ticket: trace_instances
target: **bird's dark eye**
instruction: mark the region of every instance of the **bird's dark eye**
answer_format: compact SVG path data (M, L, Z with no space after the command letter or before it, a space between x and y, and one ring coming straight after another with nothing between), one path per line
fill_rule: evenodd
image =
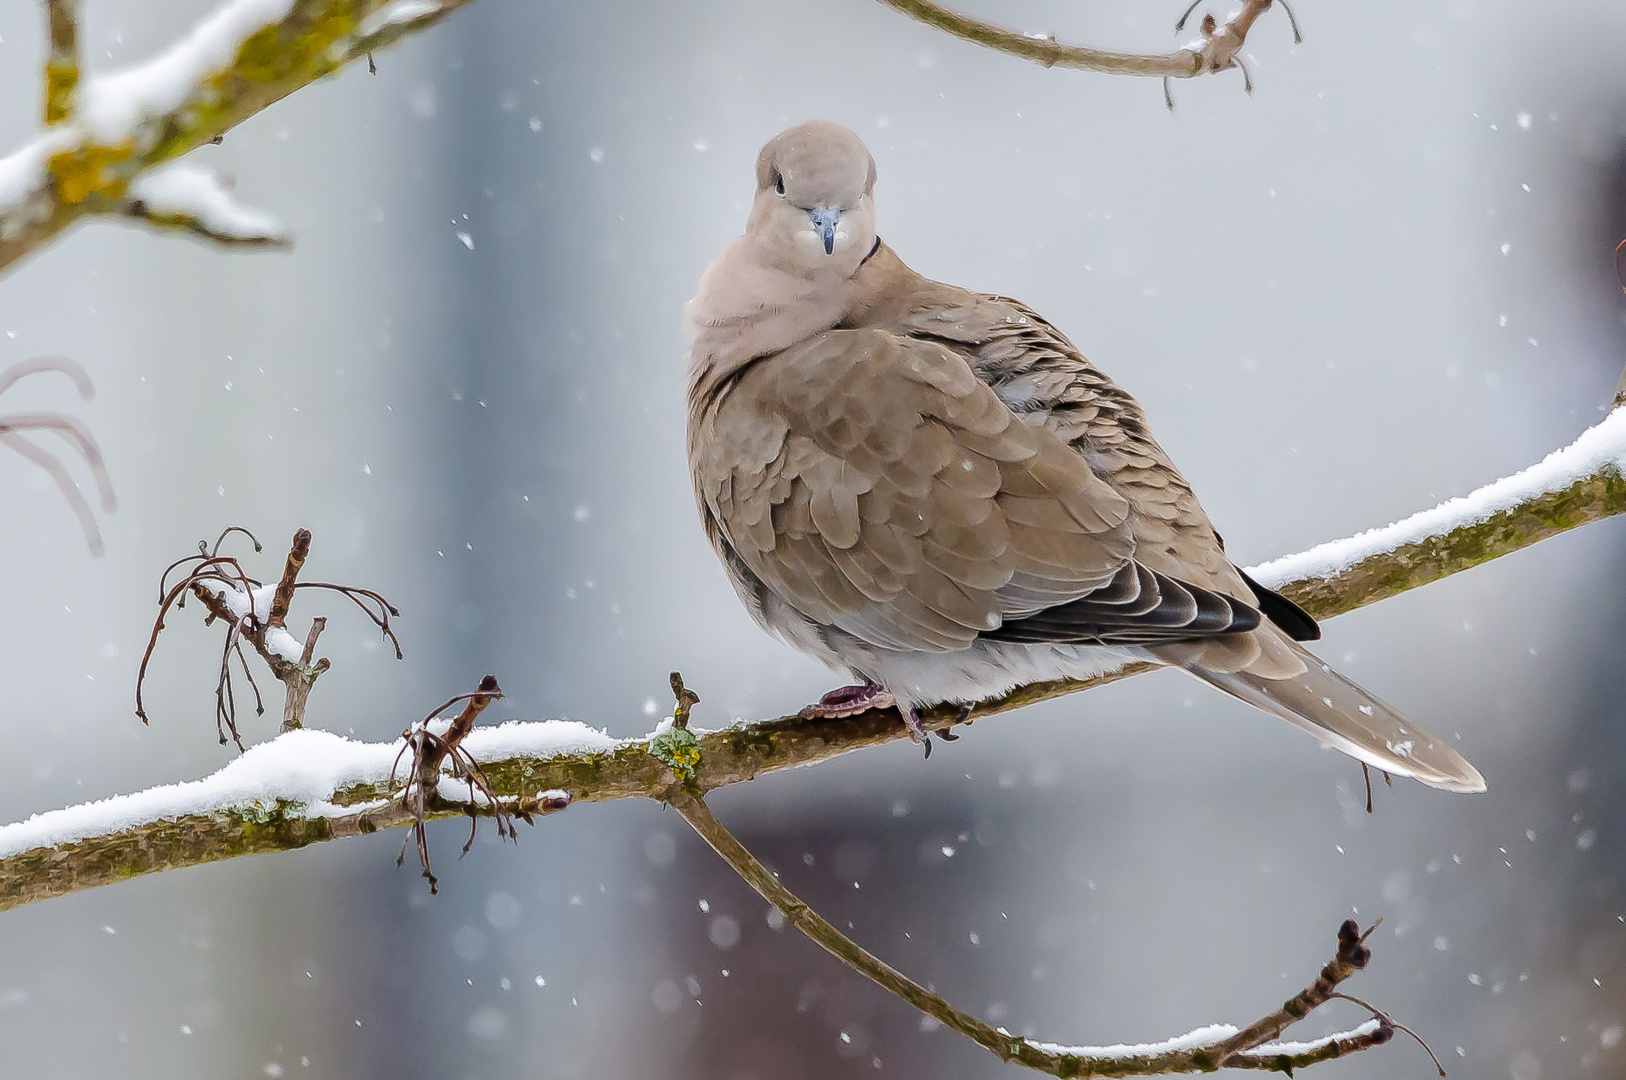
M776 193L782 196L786 193L782 175L776 171L774 174Z

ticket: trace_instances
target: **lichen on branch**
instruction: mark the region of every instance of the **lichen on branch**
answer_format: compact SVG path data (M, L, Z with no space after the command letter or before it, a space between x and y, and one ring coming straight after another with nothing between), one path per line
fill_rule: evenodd
M72 225L94 215L119 219L167 231L179 231L224 244L282 242L280 232L268 225L246 231L211 226L222 220L236 224L255 219L252 212L222 214L219 191L201 188L199 205L172 205L159 213L151 200L137 197L136 183L151 171L220 138L238 124L286 96L444 18L471 0L228 0L170 48L142 64L87 80L78 48L77 0L46 0L50 46L44 74L45 129L0 162L0 273Z

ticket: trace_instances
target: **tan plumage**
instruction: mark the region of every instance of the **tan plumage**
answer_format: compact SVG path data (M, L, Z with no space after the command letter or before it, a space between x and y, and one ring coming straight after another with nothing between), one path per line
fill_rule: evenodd
M1233 565L1190 487L1149 432L1141 405L1086 360L1060 332L1020 302L931 282L910 269L875 234L873 161L856 134L817 121L784 131L763 149L748 229L707 272L690 307L689 444L691 473L705 528L739 594L758 621L801 649L891 694L907 717L924 704L977 701L1033 679L1086 676L1139 658L1179 667L1374 766L1450 790L1482 790L1482 777L1453 750L1315 659L1259 609L1292 630L1314 630L1307 616L1248 582Z

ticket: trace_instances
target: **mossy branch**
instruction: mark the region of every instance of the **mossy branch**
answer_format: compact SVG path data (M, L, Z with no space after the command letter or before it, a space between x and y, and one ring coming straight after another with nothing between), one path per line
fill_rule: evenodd
M86 81L78 48L78 0L46 0L50 46L44 76L46 130L0 162L0 274L87 216L119 218L229 244L277 242L271 237L250 238L210 227L196 215L157 212L133 196L132 186L143 176L205 144L217 142L235 126L283 98L412 33L433 25L471 0L404 3L400 0L295 0L281 20L257 22L243 14L253 10L238 0L224 4L173 48L134 69Z
M1626 409L1620 409L1568 447L1522 473L1392 526L1255 568L1255 575L1290 596L1317 618L1327 618L1437 580L1626 509L1626 484L1619 465L1626 456ZM412 824L417 818L393 796L387 768L402 744L373 746L384 765L362 780L318 795L220 805L204 813L166 813L156 790L134 797L155 808L125 817L119 827L92 835L77 834L50 845L33 845L29 829L79 808L0 828L0 910L140 875ZM898 714L889 708L836 719L805 720L794 715L711 731L690 730L694 743L675 756L669 733L556 753L473 754L494 795L501 801L535 799L539 791L558 790L580 804L630 797L662 799L678 778L697 797L726 785L909 737ZM1135 664L1098 678L1031 683L973 707L977 720L1153 669L1151 664ZM955 707L939 707L923 719L928 730L943 730L961 719ZM441 801L425 806L425 818L467 814L469 804ZM516 727L543 735L555 725L542 722Z

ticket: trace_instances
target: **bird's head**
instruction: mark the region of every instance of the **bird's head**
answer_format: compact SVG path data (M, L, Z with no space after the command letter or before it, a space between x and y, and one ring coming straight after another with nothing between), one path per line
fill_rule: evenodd
M814 120L800 124L778 134L763 147L756 165L757 190L746 233L774 263L787 269L832 270L845 275L854 272L875 245L876 231L873 191L876 180L875 161L859 137L850 130L830 122Z

